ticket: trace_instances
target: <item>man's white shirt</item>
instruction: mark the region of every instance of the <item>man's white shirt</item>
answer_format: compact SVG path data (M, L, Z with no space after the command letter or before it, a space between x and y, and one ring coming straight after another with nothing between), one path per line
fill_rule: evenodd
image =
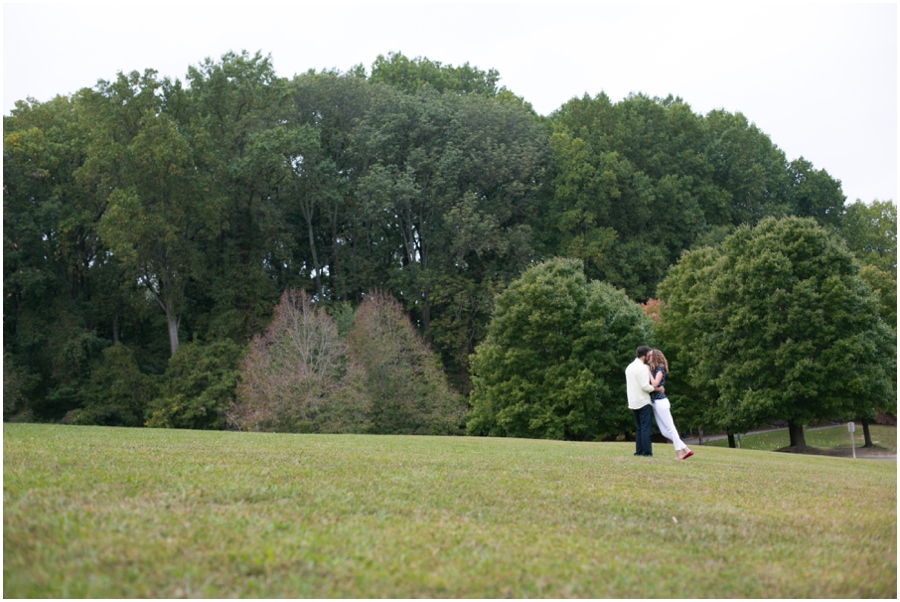
M653 391L654 387L650 382L650 371L648 366L637 357L625 370L627 390L628 405L630 409L635 410L639 409L652 402L649 393Z

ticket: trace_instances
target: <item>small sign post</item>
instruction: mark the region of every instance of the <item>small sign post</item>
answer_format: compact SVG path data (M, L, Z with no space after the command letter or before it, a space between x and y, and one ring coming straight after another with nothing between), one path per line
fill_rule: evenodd
M855 442L854 434L855 430L855 422L848 422L848 430L850 434L851 438L851 445L853 458L856 459Z

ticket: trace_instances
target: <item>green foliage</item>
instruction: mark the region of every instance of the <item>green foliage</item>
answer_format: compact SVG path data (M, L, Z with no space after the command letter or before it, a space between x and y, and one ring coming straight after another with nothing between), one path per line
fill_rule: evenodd
M858 264L839 240L807 218L765 219L755 228L741 227L717 249L706 248L687 253L660 286L660 297L664 304L656 332L672 348L673 364L686 367L689 386L697 392L703 421L734 432L743 431L778 418L799 425L817 419L868 414L880 400L893 398L890 374L897 367L893 331L879 318L877 301L860 279Z
M383 434L397 434L438 435L459 434L464 420L464 403L460 396L451 391L438 359L418 335L398 302L385 292L373 291L357 309L354 329L348 336L349 354L363 374L358 386L369 399L369 432Z
M230 340L225 339L205 345L196 341L180 346L175 355L170 358L168 367L160 383L161 396L151 401L146 413L149 417L145 426L169 428L214 429L223 428L226 420L225 413L233 403L238 376L237 367L243 351Z
M869 286L877 300L879 314L883 321L896 332L897 324L897 283L896 270L884 271L873 265L862 265L859 274L860 278Z
M179 342L179 328L185 305L185 289L189 280L200 278L203 273L202 246L206 239L217 234L221 228L221 197L216 194L202 154L206 149L197 123L185 123L180 110L185 101L180 85L156 80L154 72L148 71L142 76L135 72L127 76L121 74L115 82L101 84L99 91L91 100L99 122L91 144L90 157L83 176L100 182L108 204L100 224L101 238L122 262L131 280L140 282L166 315L171 355L176 352ZM124 115L130 116L134 121L122 121Z
M514 278L534 254L531 224L547 162L545 128L520 107L476 95L440 95L427 90L415 95L387 95L373 105L361 130L362 152L380 159L360 178L358 193L366 215L387 242L388 255L379 236L370 248L385 260L381 271L386 277L387 289L402 301L426 339L434 343L453 373L466 372L466 363L489 318L492 295Z
M37 420L58 420L79 405L79 391L89 378L91 362L96 359L107 342L102 338L109 322L98 318L97 309L108 295L98 269L103 262L104 250L97 233L97 220L103 208L75 176L84 161L88 127L76 102L59 96L47 103L19 102L10 116L4 118L4 245L3 249L4 283L4 350L11 353L21 374L19 403L22 415Z
M791 198L790 214L803 217L813 217L820 226L832 228L840 223L843 217L845 197L842 192L840 182L831 177L825 170L816 170L811 163L802 157L789 163L788 172L791 182L790 194Z
M397 52L390 52L387 57L379 55L373 64L370 80L387 84L406 93L414 93L424 89L432 89L439 92L472 93L495 97L498 93L497 84L500 78L499 73L494 69L485 72L466 63L461 66L443 65L438 61L433 61L423 57L410 59Z
M859 200L847 206L838 226L838 232L862 264L875 265L878 269L896 274L897 266L897 208L893 202L875 200L870 205Z
M122 426L136 427L143 426L146 409L150 401L154 398L158 385L155 379L142 373L131 350L123 344L117 344L103 350L101 361L92 369L90 381L82 391L83 407L68 414L66 421L74 424L87 425Z
M285 197L284 187L290 175L290 151L305 140L291 144L290 137L297 132L291 125L291 97L287 80L277 77L271 58L245 52L227 52L217 62L208 58L188 70L189 89L185 95L184 118L202 134L197 137L197 160L210 176L204 200L206 206L215 206L216 213L200 241L203 253L204 281L191 281L194 306L186 308L202 338L230 338L242 345L262 330L271 318L271 311L285 287L279 287L273 277L285 263L296 243L287 225L285 205L296 203L296 196Z
M896 212L892 204L852 205L843 213L839 182L801 158L790 163L768 137L741 115L718 111L699 117L680 99L635 95L615 104L603 95L571 100L550 118L538 118L528 103L500 85L498 72L391 53L377 58L369 78L359 64L347 72L307 72L289 80L277 76L270 56L244 51L206 59L188 69L186 83L161 77L155 71L125 72L92 88L46 102L20 101L4 121L4 352L14 359L15 419L58 420L82 406L92 371L106 346L125 344L143 375L163 376L182 339L243 347L268 325L283 290L308 290L317 307L331 309L341 339L352 330L355 309L375 286L397 298L426 343L439 355L449 382L460 393L470 392L469 360L485 338L497 295L535 261L556 255L582 259L587 279L603 280L644 302L684 250L719 243L738 226L767 216L806 215L840 232L860 260L890 274L896 271ZM194 413L223 403L224 394L196 393L192 386L157 395L157 423L212 426L219 419ZM339 407L356 408L344 418L301 420L288 429L363 429L356 413L369 402L356 398ZM867 277L889 318L890 284L874 271ZM209 367L225 383L227 370ZM91 408L103 405L92 391Z
M789 165L782 151L742 115L717 110L704 117L697 115L679 98L654 99L635 94L616 104L603 94L571 100L552 115L553 134L550 143L555 159L546 214L541 229L551 254L582 258L588 277L608 281L641 301L651 297L668 269L684 251L723 228L754 223L767 216L801 215L814 217L822 223L833 224L839 217L844 200L839 183L801 158Z
M596 440L630 429L633 425L627 407L623 369L632 360L635 347L650 342L650 325L641 308L607 283L586 280L581 260L553 259L529 269L498 296L486 339L476 349L472 362L474 388L470 399L473 409L467 427L470 434L483 435L581 440Z
M3 357L3 416L4 422L10 420L24 409L24 400L22 394L24 376L21 371L16 365L14 356L10 353L4 352Z

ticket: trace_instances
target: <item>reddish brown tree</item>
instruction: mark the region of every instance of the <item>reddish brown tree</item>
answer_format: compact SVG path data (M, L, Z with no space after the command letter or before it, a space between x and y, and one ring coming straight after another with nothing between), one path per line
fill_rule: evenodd
M351 432L365 430L366 400L357 387L350 385L357 374L347 357L346 349L333 319L320 308L315 308L309 295L305 291L287 290L275 308L273 319L266 331L253 339L247 356L241 366L241 379L237 388L237 400L228 414L229 423L242 430L257 430L299 432Z
M465 410L463 399L450 390L438 359L418 334L397 300L388 294L375 290L368 295L358 309L353 331L348 335L349 350L353 361L365 372L361 382L366 395L370 400L369 412L371 432L405 434L457 434L462 432Z

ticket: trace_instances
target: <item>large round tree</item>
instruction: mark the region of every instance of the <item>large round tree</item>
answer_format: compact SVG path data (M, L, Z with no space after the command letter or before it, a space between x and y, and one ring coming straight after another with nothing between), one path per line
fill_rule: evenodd
M815 419L861 416L894 392L890 376L896 365L896 350L891 330L879 316L877 303L869 287L859 278L859 265L844 243L809 219L793 218L778 220L763 219L756 228L741 227L717 249L705 248L685 255L658 288L663 305L657 330L679 365L686 367L688 384L706 400L705 417L709 422L735 433L777 418L789 422L792 444L802 451L805 447L802 426Z
M472 359L473 389L470 399L473 407L468 426L469 434L482 435L576 440L597 440L633 428L633 419L627 409L624 369L633 358L635 348L650 339L650 325L641 308L609 284L586 280L581 260L554 259L532 267L498 296L486 339L478 346Z

